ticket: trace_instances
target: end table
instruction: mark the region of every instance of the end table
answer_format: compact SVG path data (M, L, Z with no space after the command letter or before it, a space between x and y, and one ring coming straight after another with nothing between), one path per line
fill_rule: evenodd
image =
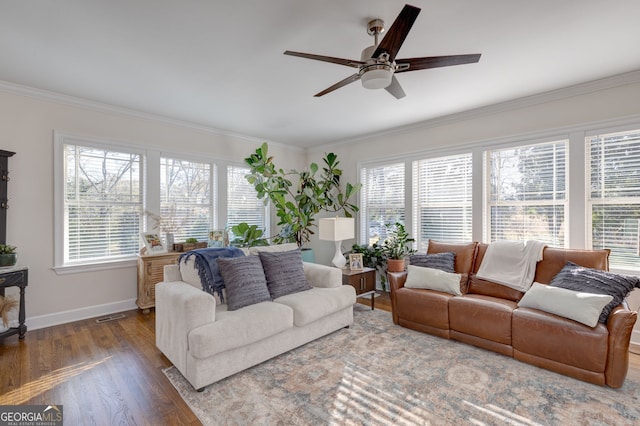
M11 327L7 330L3 332L0 332L0 339L15 334L19 334L19 339L24 339L27 328L25 321L25 289L28 283L28 268L25 266L14 266L12 267L4 268L0 269L0 296L5 296L5 289L9 287L19 287L20 294L19 305L19 325L16 327Z
M371 297L371 309L374 309L376 290L376 280L375 269L371 268L365 268L361 270L351 270L348 268L342 268L342 278L343 285L352 285L356 291L356 297L362 297L370 295Z

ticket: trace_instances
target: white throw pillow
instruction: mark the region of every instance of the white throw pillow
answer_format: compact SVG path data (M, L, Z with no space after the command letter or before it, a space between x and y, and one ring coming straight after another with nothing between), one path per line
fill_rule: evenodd
M414 288L435 290L457 295L461 295L460 284L461 275L447 272L437 269L412 265L407 265L407 278L403 287L410 288Z
M525 294L518 304L519 307L524 307L537 309L576 321L591 327L597 326L599 316L603 309L614 298L610 295L588 293L570 290L563 288L546 285L534 282L532 286Z

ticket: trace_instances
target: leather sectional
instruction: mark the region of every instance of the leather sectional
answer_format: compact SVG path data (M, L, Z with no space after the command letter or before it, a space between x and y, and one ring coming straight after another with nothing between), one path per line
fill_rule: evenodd
M428 289L404 288L407 272L389 273L393 319L395 324L441 337L453 339L496 352L553 371L592 383L616 388L622 386L628 370L628 351L632 330L638 315L623 303L612 311L606 324L599 323L593 328L575 321L535 309L517 306L524 293L496 283L482 280L476 277L488 245L479 243L459 244L447 244L430 240L427 253L455 252L454 272L461 274L461 296ZM574 250L547 247L543 253L543 258L537 265L534 281L547 285L569 260L584 267L607 270L609 250Z

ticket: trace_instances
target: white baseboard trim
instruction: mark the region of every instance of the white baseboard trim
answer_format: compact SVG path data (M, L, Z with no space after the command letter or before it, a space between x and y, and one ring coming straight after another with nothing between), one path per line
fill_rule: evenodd
M640 354L640 331L636 330L633 330L632 332L629 351L636 354Z
M128 310L136 309L135 299L131 299L100 305L91 306L67 311L33 317L28 318L26 322L28 330L33 330L67 323L94 317L111 314Z

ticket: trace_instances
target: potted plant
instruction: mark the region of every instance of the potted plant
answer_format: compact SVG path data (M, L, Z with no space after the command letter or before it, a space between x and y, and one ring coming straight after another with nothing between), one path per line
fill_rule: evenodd
M387 237L383 242L381 246L382 252L386 258L387 264L387 270L390 272L399 272L404 270L405 266L405 257L416 252L415 250L410 247L410 243L416 241L408 235L402 223L397 222L394 224L387 224Z
M322 171L316 163L311 163L308 169L303 171L278 169L273 163L273 157L268 157L268 147L265 142L255 153L244 159L250 168L250 173L246 177L249 183L253 185L259 199L264 199L265 204L271 201L276 210L276 214L279 219L280 232L274 238L275 243L291 242L295 241L300 247L309 240L313 232L312 228L315 224L315 216L321 211L334 212L344 210L345 216L350 217L358 211L358 207L348 200L360 190L361 184L353 185L346 182L344 192L339 184L342 170L338 168L339 162L335 153L324 154Z
M267 239L263 238L264 230L259 229L257 225L250 225L244 222L235 225L230 229L235 238L231 241L231 245L239 247L243 247L264 246L268 245Z
M367 267L376 269L380 279L380 285L383 291L387 292L386 283L386 274L385 274L387 262L386 257L382 251L382 247L376 243L370 246L353 243L350 253L361 253L363 256L363 264ZM348 256L349 252L344 255Z
M14 246L4 244L0 244L0 267L14 266L17 262L17 258L16 247Z

